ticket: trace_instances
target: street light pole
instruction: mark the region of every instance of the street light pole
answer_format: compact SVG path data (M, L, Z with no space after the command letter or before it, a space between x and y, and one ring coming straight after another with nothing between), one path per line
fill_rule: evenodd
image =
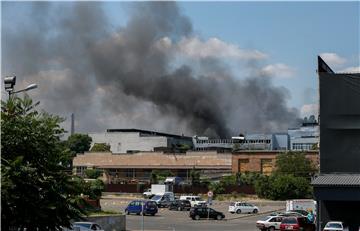
M26 88L16 91L13 90L15 90L14 87L16 83L16 76L7 76L4 78L4 82L5 90L8 92L9 96L9 100L12 94L15 94L21 92L28 91L37 88L37 84L31 84L26 87Z

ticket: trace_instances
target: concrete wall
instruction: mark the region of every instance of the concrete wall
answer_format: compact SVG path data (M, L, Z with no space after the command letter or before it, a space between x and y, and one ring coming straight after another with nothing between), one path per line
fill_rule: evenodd
M119 132L107 132L105 133L90 133L89 135L92 139L92 145L95 143L106 143L111 145L111 149L110 149L112 153L127 153L127 151L154 151L154 147L168 147L168 141L166 137L160 136L140 136L139 132L129 132L125 133Z
M125 231L126 229L126 216L124 215L111 215L109 216L95 216L87 217L86 220L97 223L98 224L106 231Z

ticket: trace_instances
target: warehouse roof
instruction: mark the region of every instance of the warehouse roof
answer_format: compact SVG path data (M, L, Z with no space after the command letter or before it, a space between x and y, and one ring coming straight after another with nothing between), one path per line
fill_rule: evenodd
M108 134L109 133L116 132L122 132L126 133L133 132L138 132L142 134L145 134L153 136L162 136L176 138L188 139L192 139L192 138L187 136L181 135L177 135L166 133L159 132L146 130L130 128L131 129L107 129Z
M154 169L152 168L190 169L194 168L203 169L231 169L231 154L218 154L215 152L206 152L208 153L200 152L190 152L186 154L166 154L159 152L142 152L134 154L113 154L109 152L105 153L90 153L78 154L73 161L73 166L85 166L103 168L145 168Z
M360 174L322 174L317 177L312 181L312 185L317 186L343 186L356 187L360 187Z

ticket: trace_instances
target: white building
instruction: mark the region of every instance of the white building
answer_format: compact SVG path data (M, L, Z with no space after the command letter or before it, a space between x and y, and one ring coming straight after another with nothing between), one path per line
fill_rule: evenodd
M91 147L96 143L105 143L110 145L112 147L110 149L112 153L133 153L147 151L155 151L155 149L168 149L175 148L181 145L185 144L192 148L192 142L191 137L182 136L145 130L135 129L109 129L104 133L90 133L89 135L92 139Z
M315 149L313 148L319 144L319 127L318 123L314 122L312 123L303 123L303 125L299 128L294 128L288 129L288 133L290 138L290 150L295 151L303 151Z

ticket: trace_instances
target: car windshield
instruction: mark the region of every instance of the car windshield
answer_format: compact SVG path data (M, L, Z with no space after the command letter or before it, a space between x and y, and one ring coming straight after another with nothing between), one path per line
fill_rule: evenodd
M259 220L262 221L266 221L271 218L273 217L270 216L266 216L268 217L265 217Z
M297 222L296 218L285 218L284 220L283 218L282 224L297 224Z
M337 228L342 229L343 228L341 224L339 223L329 223L324 227L329 228Z
M158 200L162 198L162 196L160 195L156 195L150 199L154 200Z
M193 198L196 200L194 201L201 201L201 199L202 198L198 197Z
M83 227L89 229L90 229L91 225L92 224L86 223L76 223L75 222L74 227L78 226L77 227L81 226L79 227Z

